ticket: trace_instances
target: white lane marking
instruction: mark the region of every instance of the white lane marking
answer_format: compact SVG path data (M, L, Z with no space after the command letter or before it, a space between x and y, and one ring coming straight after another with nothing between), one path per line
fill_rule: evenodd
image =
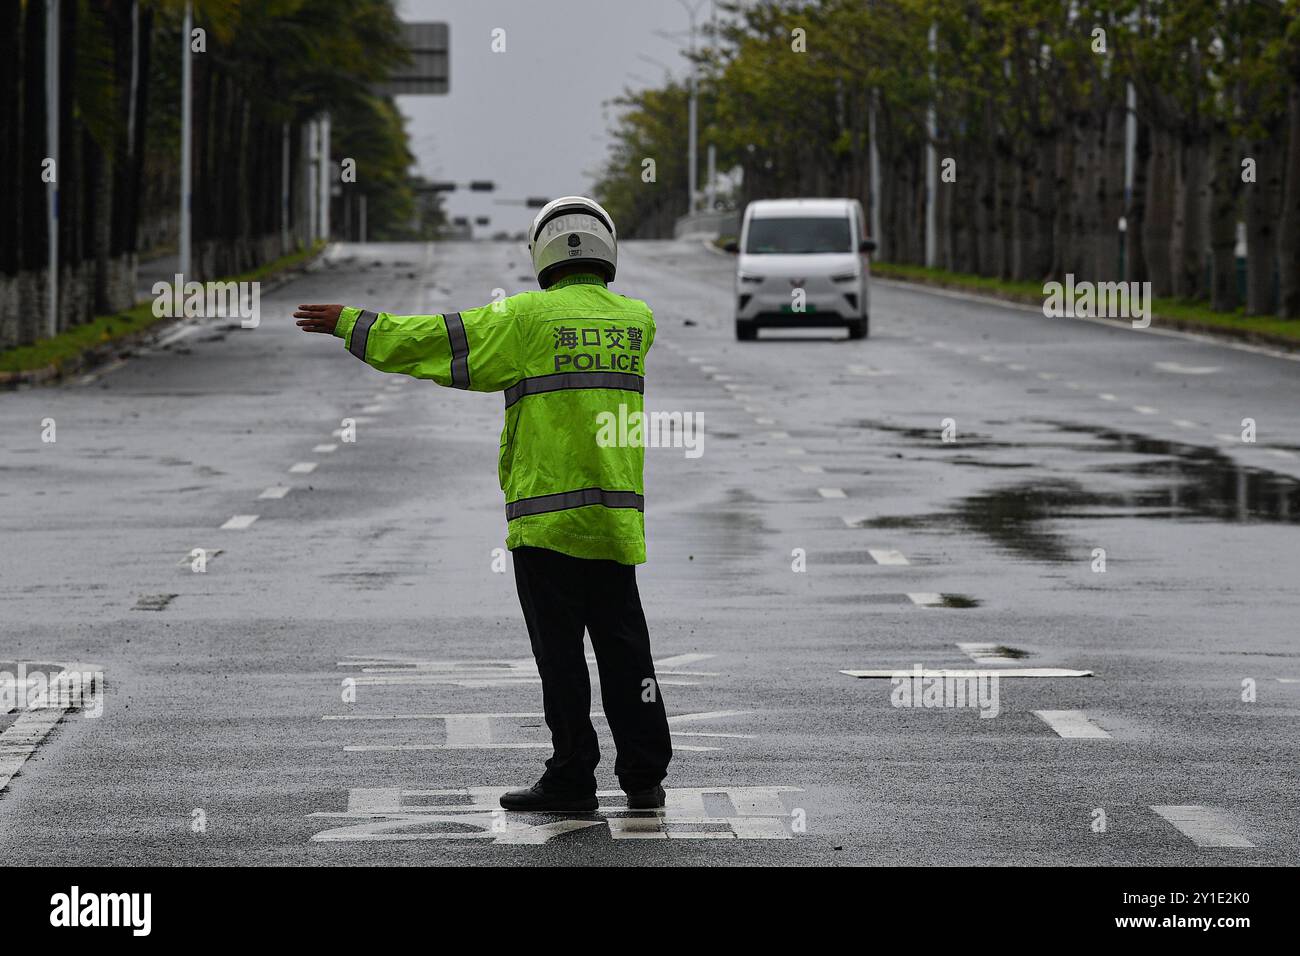
M1036 375L1040 379L1049 381L1057 379L1059 377L1056 373L1040 372Z
M1194 429L1198 427L1196 423L1190 421L1185 419L1173 419L1172 422L1176 426L1187 429Z
M857 678L893 678L899 676L943 677L962 678L996 676L1003 678L1077 678L1093 676L1094 672L1056 668L1001 668L996 670L982 669L922 668L918 670L914 668L899 667L895 669L841 670L840 673Z
M1240 437L1226 434L1217 433L1214 437L1221 442L1230 444L1237 443Z
M696 356L688 356L687 359L688 362L696 364L702 363L705 360Z
M743 385L729 382L722 385L723 389L735 393L744 387ZM737 397L734 394L733 397Z
M817 488L818 492L821 497L825 499L843 499L847 497L845 492L841 489L837 488Z
M1066 382L1066 387L1072 390L1080 390L1084 387L1080 383L1076 382Z
M873 377L893 375L891 371L881 369L871 366L865 366L852 364L847 366L847 370L852 374Z
M1006 367L1010 370L1021 372L1028 370L1025 365L1018 363L1009 363Z
M258 519L258 515L241 514L233 516L220 526L220 530L242 530L247 528L253 524Z
M815 474L824 473L824 469L818 465L799 465L798 467L801 472Z
M1159 409L1150 406L1142 405L1132 406L1133 410L1145 415L1154 415L1159 413Z
M362 407L361 412L368 414L377 414L387 411L388 406L380 404L371 404Z
M1278 457L1290 460L1296 458L1295 454L1289 451L1281 449L1267 449L1268 452L1273 455Z
M714 373L718 371L717 367L709 365L701 365L699 369L701 372L708 373Z
M775 424L775 420L771 418L765 417L756 417L755 420L756 424L765 425L771 425Z
M916 606L935 606L942 605L943 599L941 593L929 592L910 592L906 595Z
M117 360L93 372L81 377L77 382L78 385L86 385L91 384L101 377L121 368L126 364L126 360Z
M1166 372L1178 374L1201 375L1214 373L1219 370L1219 366L1189 366L1171 361L1154 362L1152 367Z
M787 454L792 455L802 455L807 454L805 450L801 448L787 448Z
M325 443L314 446L312 450L315 453L325 454L334 452L337 449L338 445L333 443Z
M872 559L879 565L909 565L910 561L899 551L894 549L868 549L868 552Z
M958 642L956 646L976 663L980 664L1001 666L1016 659L1009 657L1001 652L999 645L991 643L978 643Z
M1032 712L1041 719L1062 738L1107 739L1112 738L1109 733L1091 721L1082 711L1074 710L1057 711L1053 710L1037 710Z
M0 736L0 791L4 790L12 778L50 732L67 712L67 708L54 707L24 710Z
M721 374L716 374L711 376L714 381L721 382L735 382L735 377L733 376Z
M842 520L845 525L850 528L856 528L860 527L861 523L867 520L867 518L863 516L842 516Z
M289 472L296 474L311 474L316 468L318 463L312 462L299 462L290 467Z
M1150 808L1201 848L1251 848L1256 845L1249 841L1226 815L1216 809L1200 805L1154 805Z
M281 499L285 497L292 488L289 486L273 486L267 488L259 495L259 499Z
M1118 400L1116 396L1110 393L1098 393L1097 397L1105 401L1116 401Z
M983 354L979 356L980 361L988 363L992 363L998 360L994 355Z
M659 659L654 662L657 670L675 670L708 660L716 656L716 654L691 652Z
M789 433L785 431L772 431L767 433L770 438L775 439L785 439L790 437Z

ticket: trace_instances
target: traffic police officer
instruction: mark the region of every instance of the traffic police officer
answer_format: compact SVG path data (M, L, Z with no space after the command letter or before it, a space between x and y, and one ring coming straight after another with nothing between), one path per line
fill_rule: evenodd
M512 810L588 812L597 808L595 772L600 753L590 717L590 683L583 643L585 629L595 650L603 705L617 750L614 771L633 810L663 807L663 781L671 755L669 728L651 657L648 633L635 578L635 565L645 561L643 506L643 444L622 447L596 442L598 415L642 412L646 356L656 336L652 312L644 303L608 291L617 267L617 241L613 220L598 203L572 195L549 202L536 216L529 231L529 250L541 291L522 293L481 308L423 316L402 316L337 305L303 305L293 314L304 331L333 333L355 357L382 371L402 373L456 388L504 393L505 419L498 462L518 593L542 683L543 707L554 750L537 785L502 795L501 805Z

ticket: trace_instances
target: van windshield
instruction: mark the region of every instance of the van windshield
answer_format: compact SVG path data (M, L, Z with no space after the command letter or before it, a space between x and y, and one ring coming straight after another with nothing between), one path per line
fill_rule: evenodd
M809 254L854 252L854 246L851 240L850 222L848 217L808 217L752 218L749 223L745 252L749 254Z

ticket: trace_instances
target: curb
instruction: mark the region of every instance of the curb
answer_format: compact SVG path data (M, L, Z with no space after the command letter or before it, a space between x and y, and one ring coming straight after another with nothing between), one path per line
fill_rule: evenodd
M1265 346L1293 353L1300 352L1300 340L1258 331L1201 323L1194 320L1164 316L1153 312L1151 319L1151 327L1199 334L1254 345ZM901 284L945 290L993 300L1041 308L1042 297L972 287L941 280L911 277L901 277L873 271L873 276L882 280ZM1300 320L1296 326L1300 330Z
M88 348L65 361L40 368L8 372L0 371L0 390L15 390L23 387L55 383L106 364L159 336L185 320L185 315L160 319L149 326L108 342ZM313 264L321 258L328 248L328 243L302 262L286 268L258 281L262 283L261 293L272 292L297 279Z

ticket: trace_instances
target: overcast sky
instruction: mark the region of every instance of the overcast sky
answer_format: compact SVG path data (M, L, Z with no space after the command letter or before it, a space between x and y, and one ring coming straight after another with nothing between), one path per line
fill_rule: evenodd
M667 65L677 77L685 77L688 16L680 0L398 0L403 20L448 22L450 31L450 94L398 97L397 103L406 117L419 172L431 179L465 182L471 179L495 180L496 194L459 192L446 195L449 215L491 215L493 225L477 233L523 230L534 214L520 206L497 205L494 200L588 192L609 145L608 130L616 116L616 108L605 105L626 89L661 84ZM506 52L492 53L492 30L505 30ZM703 24L710 14L710 0L694 0ZM656 36L655 30L682 34L677 38ZM664 65L641 59L639 53Z

